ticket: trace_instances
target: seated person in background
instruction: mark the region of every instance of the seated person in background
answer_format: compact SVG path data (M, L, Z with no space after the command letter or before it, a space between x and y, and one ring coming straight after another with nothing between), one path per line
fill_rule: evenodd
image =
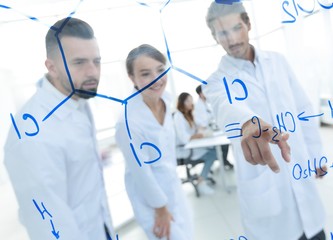
M198 126L206 129L211 128L212 130L216 130L217 128L216 121L215 123L215 118L212 111L211 105L207 102L206 98L203 94L201 85L199 85L196 89L196 91L199 97L195 105L194 112L194 119ZM225 169L233 169L234 166L227 160L228 151L229 149L229 145L222 145L221 147L223 155L223 160Z
M177 110L174 115L174 123L176 132L177 140L177 158L185 158L190 156L190 150L184 149L183 145L187 144L190 140L199 138L203 138L205 136L202 128L198 128L198 127L194 120L193 113L193 108L194 108L192 96L188 93L183 92L179 95L177 105ZM212 165L217 158L215 148L204 148L196 148L192 151L191 160L195 160L202 159L205 161L204 166L201 173L198 185L198 189L200 194L204 194L209 195L214 193L214 190L207 185L206 180Z

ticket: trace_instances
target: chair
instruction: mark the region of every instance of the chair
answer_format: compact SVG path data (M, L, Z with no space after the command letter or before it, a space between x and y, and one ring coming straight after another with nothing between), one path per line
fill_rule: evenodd
M188 157L184 158L177 158L177 165L180 166L185 166L186 172L186 176L185 178L181 178L182 183L191 183L193 186L195 190L197 198L198 197L200 197L200 193L198 189L198 181L200 177L197 173L192 174L192 172L193 168L197 165L206 162L202 159L195 160L191 160L192 153L192 149L190 149L190 153ZM210 177L206 180L208 180L212 183L210 184L216 184L215 180L212 178ZM184 147L184 145L180 145L179 147Z

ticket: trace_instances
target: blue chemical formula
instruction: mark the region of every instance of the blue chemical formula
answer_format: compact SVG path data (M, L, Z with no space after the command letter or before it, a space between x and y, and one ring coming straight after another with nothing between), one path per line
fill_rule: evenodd
M215 0L215 2L219 4L223 4L232 5L234 3L240 2L243 0Z
M50 224L50 233L55 239L59 239L60 237L60 233L56 228L52 218L53 218L52 214L47 210L43 202L42 201L40 205L35 201L37 200L33 199L32 200L33 202L39 213L40 213L43 220L49 220Z
M21 118L28 123L30 130L23 129L17 124L18 120L10 113L10 118L14 129L17 135L18 139L22 139L24 137L36 137L43 129L42 123L46 121L64 104L75 94L82 93L109 100L120 103L124 106L124 112L126 123L126 128L128 136L130 140L129 148L130 148L137 163L141 167L143 163L145 164L151 164L157 161L163 156L158 146L150 142L143 142L138 146L134 146L131 133L131 128L127 119L127 105L130 104L130 100L157 82L172 69L179 72L196 81L198 81L203 84L207 84L207 82L196 76L177 66L173 63L166 35L161 24L163 37L166 49L167 56L170 66L158 77L141 89L124 99L120 99L104 94L96 93L75 88L67 65L67 61L63 50L61 41L58 34L61 33L61 28L57 29L51 26L51 28L55 33L63 62L65 66L66 72L72 91L65 99L58 104L45 116L37 120L33 113L23 113L22 116L16 116L16 118ZM137 149L142 149L143 147L150 148L158 153L158 158L147 161L141 161L136 154ZM171 0L164 2L158 11L161 16L163 10L167 7ZM19 12L18 13L31 20L43 23L35 17ZM153 7L144 2L134 1L135 2L142 7L152 8ZM3 5L0 4L0 8L17 12L16 10L9 6ZM76 9L67 16L67 22L76 13ZM84 1L81 0L76 8ZM160 23L162 24L162 18Z
M252 137L257 138L261 137L262 133L271 130L275 133L272 139L273 143L279 141L275 138L284 131L292 133L297 130L297 124L296 120L301 121L309 121L314 118L321 117L325 114L323 113L313 114L307 113L304 111L297 113L293 113L290 111L286 111L284 112L276 113L275 116L276 118L277 126L272 126L272 129L262 129L261 125L260 120L257 116L253 116L251 119L252 124L257 125L259 134ZM228 101L231 105L238 101L243 101L247 99L249 95L248 89L245 83L240 79L233 79L229 84L227 78L223 76L222 82L227 95ZM242 137L242 130L239 122L233 122L225 125L224 130L227 134L227 138L230 139ZM240 95L234 96L231 90L231 88L241 89L241 93L237 92ZM327 103L331 112L331 117L333 120L333 108L332 104L330 100L328 100Z
M292 1L287 0L282 2L282 7L283 11L288 15L288 20L285 20L281 22L284 23L292 23L296 22L296 17L300 16L299 15L299 11L300 11L306 14L312 14L314 11L316 6L318 5L323 9L328 9L326 10L333 8L333 2L330 4L324 3L322 3L326 1L316 0L314 0L304 1L307 2L306 8L303 4L302 6L299 2L301 1L291 0Z
M314 158L313 160L309 160L307 161L307 165L303 166L299 164L298 163L293 166L292 174L294 179L298 180L310 178L313 175L320 177L322 177L328 174L326 165L329 168L333 168L333 162L329 163L328 158L324 156L319 159Z
M234 239L234 238L229 239L231 240L249 240L244 236L238 236L240 237Z
M43 202L42 201L39 205L34 198L32 201L34 205L40 214L42 218L42 220L49 220L50 234L50 236L53 236L53 239L61 239L61 231L55 227L55 223L53 221L53 215L49 212L51 211L47 210ZM117 233L115 240L119 240L118 234ZM110 237L109 235L107 240L113 240L111 236Z

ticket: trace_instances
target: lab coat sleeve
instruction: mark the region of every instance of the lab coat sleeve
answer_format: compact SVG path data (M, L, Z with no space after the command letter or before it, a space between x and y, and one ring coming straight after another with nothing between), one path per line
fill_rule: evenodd
M143 133L140 133L140 126L136 127L134 123L131 124L131 140L127 133L126 126L125 122L119 122L116 127L116 138L117 144L121 150L126 162L127 171L129 171L131 175L131 182L136 186L130 189L135 189L136 193L140 195L140 198L143 198L148 205L153 208L159 208L167 205L168 199L166 195L163 191L158 183L159 180L155 178L152 168L151 164L145 164L144 161L150 161L157 158L159 154L151 148L144 146L140 149L141 144L148 141L144 138ZM137 161L137 160L141 162L141 168ZM132 150L131 143L135 152L134 154ZM149 132L149 129L145 130ZM162 159L158 160L162 162Z
M174 122L174 126L177 138L178 138L179 144L184 145L188 143L189 142L192 135L191 132L188 131L189 125L187 121L181 112L176 112L173 118Z
M77 223L76 217L66 202L68 198L66 172L66 166L64 153L59 147L42 142L30 140L18 140L13 145L5 149L5 165L9 174L19 205L19 211L20 219L26 227L30 238L34 240L42 240L55 238L52 232L54 227L55 232L59 232L60 239L67 240L89 240L87 236L80 232ZM44 206L48 213L44 212Z
M214 114L216 118L217 124L220 129L227 131L226 125L231 124L238 124L234 127L241 127L244 123L249 120L254 116L260 117L249 108L246 101L233 101L231 104L228 99L227 92L223 83L223 78L226 77L226 79L234 79L234 76L226 76L222 71L218 70L209 77L207 85L203 85L203 92L206 97L208 101L212 106ZM236 96L243 95L243 93L237 93L237 89L233 88L229 88L231 96ZM237 133L233 132L229 134L236 135ZM239 78L240 76L236 77Z
M310 118L309 121L298 121L299 129L302 133L304 137L305 142L307 146L307 150L310 154L309 158L315 158L319 160L323 155L322 144L319 129L318 119L314 118ZM308 116L315 115L319 114L313 111L313 104L310 100L304 89L300 83L297 79L294 73L284 57L281 57L284 58L281 60L286 66L289 77L289 82L296 106L297 112L295 117L297 118L297 115L303 112L305 113L301 116Z

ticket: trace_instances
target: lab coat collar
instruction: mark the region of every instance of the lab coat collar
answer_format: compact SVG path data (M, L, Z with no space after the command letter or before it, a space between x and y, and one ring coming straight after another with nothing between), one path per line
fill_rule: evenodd
M229 55L224 55L221 60L221 64L218 66L222 66L227 69L228 69L228 72L232 75L237 75L239 71L241 71L244 69L245 65L250 63L252 64L249 60L239 59L240 58L235 58ZM254 50L254 64L262 63L265 60L269 59L269 57L267 53L258 49L251 45L251 46Z
M42 104L47 110L51 112L55 107L65 100L68 96L67 96L63 94L52 85L49 81L45 75L44 77L37 82L38 91L40 92L42 100ZM70 99L66 101L52 114L62 120L72 113L72 112L76 110L81 109L87 104L87 100L83 99L76 100Z
M164 91L161 97L164 102L165 102L166 106L168 106L168 105L171 101L171 97L169 93L166 91ZM143 98L141 94L139 94L133 98L138 98L136 99L140 101L138 102L143 102ZM133 93L137 92L139 90L135 88L134 88L132 92ZM129 101L131 101L130 99Z

